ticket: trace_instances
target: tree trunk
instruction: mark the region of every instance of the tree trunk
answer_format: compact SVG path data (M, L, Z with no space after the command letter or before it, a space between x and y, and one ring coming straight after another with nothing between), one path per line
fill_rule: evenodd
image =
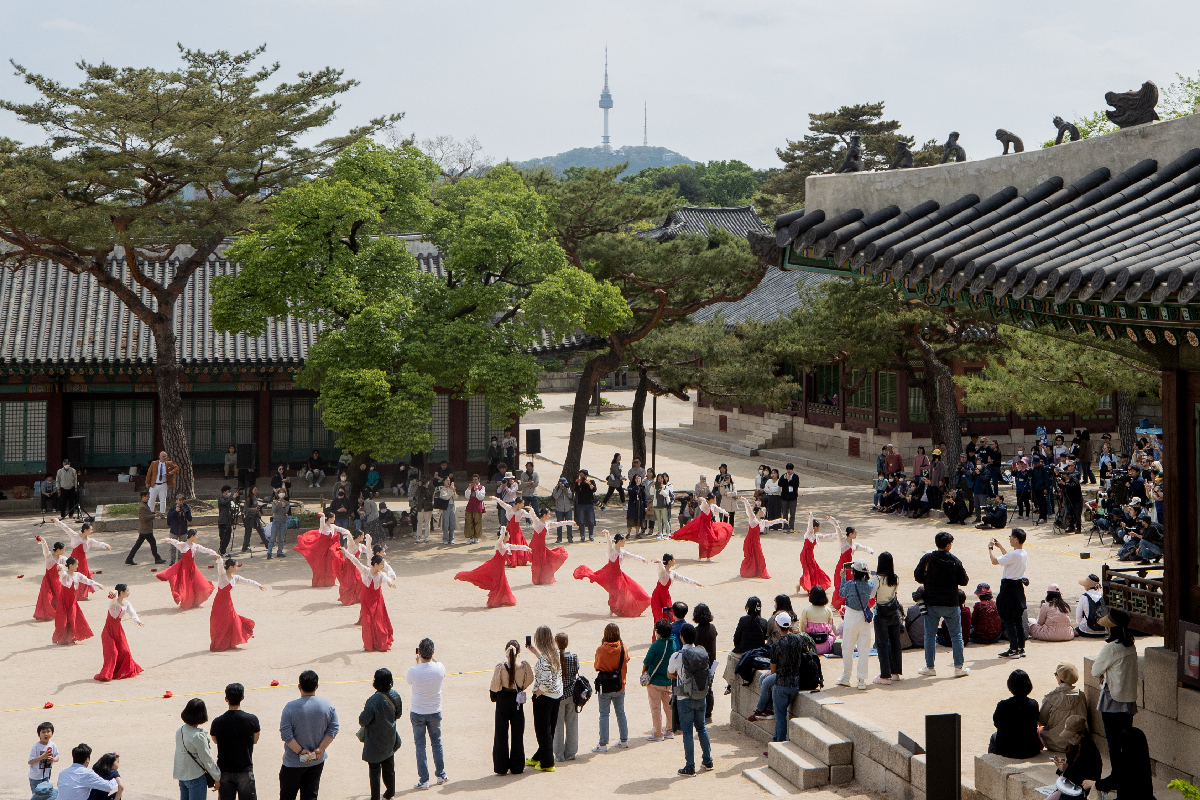
M924 367L922 382L931 429L931 439L934 447L944 440L947 449L941 456L949 471L956 467L961 449L962 436L955 389L951 367L939 358L931 345L918 334L911 334L908 339L921 355Z
M639 378L635 393L632 409L631 426L633 459L638 459L644 467L648 467L646 439L646 433L644 423L644 415L647 398L649 381L648 372L645 367L639 366L638 370Z
M157 321L150 326L154 338L156 355L155 372L158 396L160 425L163 447L170 459L179 466L175 490L189 499L195 498L194 475L186 432L183 421L182 402L179 386L180 368L176 347L176 335L173 328L173 304L168 307L160 307Z
M589 406L589 400L600 376L612 371L619 365L619 359L611 348L592 357L585 363L576 392L573 408L572 423L568 447L561 475L569 480L573 479L579 471Z
M1133 397L1129 394L1124 392L1117 392L1116 397L1116 410L1118 430L1120 441L1120 453L1125 457L1131 456L1133 446L1136 440L1136 422L1134 415Z

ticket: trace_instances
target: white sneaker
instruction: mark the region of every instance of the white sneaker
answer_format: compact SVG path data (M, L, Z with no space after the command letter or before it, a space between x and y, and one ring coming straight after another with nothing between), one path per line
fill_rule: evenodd
M836 685L847 687L852 686L849 680L845 678L841 678L836 681Z
M443 775L437 779L437 785L443 785L449 782L448 776Z
M419 782L414 785L414 790L428 790L429 786L428 780L423 782Z
M597 753L605 753L608 751L608 747L605 745L598 745L592 748L592 752Z
M971 670L965 667L955 667L953 675L955 678L968 676Z
M615 745L618 747L628 749L630 746L627 740L621 740Z
M931 667L923 667L918 670L918 674L924 676L932 677L936 676L936 672L935 668Z
M664 736L648 736L645 741L654 742L659 742L664 741Z
M671 739L675 738L675 735L673 731L667 731L664 735L665 740L666 739Z

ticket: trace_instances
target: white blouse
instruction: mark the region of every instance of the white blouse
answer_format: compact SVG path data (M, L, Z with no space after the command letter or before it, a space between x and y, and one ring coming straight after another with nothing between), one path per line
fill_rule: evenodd
M544 522L539 518L535 516L532 522L534 533L538 534L550 528L557 528L578 524L575 520L571 519L555 521L548 521Z
M359 569L362 581L365 586L376 589L380 589L385 581L394 587L394 582L389 576L387 572L383 572L372 574L369 566L365 565L343 548L343 552L349 557L354 565Z
M503 542L502 540L498 539L494 550L501 555L506 556L513 551L522 551L531 552L530 546Z
M57 525L67 532L69 535L72 548L81 546L85 554L95 548L106 549L111 550L111 546L91 537L84 538L79 531L72 529L60 520L56 520Z
M498 506L502 508L510 515L516 514L518 518L527 520L535 524L535 530L538 520L537 516L529 509L524 507L518 513L515 508L498 497L494 499Z
M643 563L649 563L648 560L627 550L611 545L607 555L608 561L613 562L621 561L627 558L632 558Z
M676 580L696 586L700 586L701 584L676 572L675 570L667 570L660 562L658 565L658 583L665 586Z
M173 538L165 538L164 541L172 545L182 554L186 553L193 550L216 558L223 558L220 554L213 550L200 545L172 539Z
M134 608L128 600L118 602L118 600L114 598L111 602L108 610L108 614L115 619L120 619L125 616L140 624L141 622Z
M90 579L82 573L77 572L71 573L65 567L60 569L59 576L60 582L63 587L76 589L80 584L89 585L97 589L103 588L100 584Z
M249 585L257 588L261 588L261 584L236 574L230 577L224 569L223 569L219 571L217 584L219 589L238 584Z
M52 554L46 541L43 537L40 542L42 547L45 561L44 569L48 570L55 567L64 565L67 557L65 554L56 558Z

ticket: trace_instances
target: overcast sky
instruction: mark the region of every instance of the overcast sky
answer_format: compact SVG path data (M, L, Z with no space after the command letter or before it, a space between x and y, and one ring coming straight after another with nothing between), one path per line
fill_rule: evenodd
M193 48L243 50L265 42L284 75L333 65L362 83L345 97L337 130L386 112L405 111L404 130L421 138L434 135L475 136L495 160L533 158L600 143L602 119L598 104L607 41L614 103L610 118L613 145L641 144L643 101L649 104L649 141L698 160L738 158L758 168L778 165L774 148L805 134L809 114L844 104L884 100L889 114L920 142L958 130L970 159L1000 154L995 128L1013 130L1030 147L1053 135L1052 116L1072 118L1104 107L1104 92L1134 90L1149 78L1166 88L1178 72L1193 76L1200 72L1200 3L1186 2L843 2L672 0L453 2L385 2L374 0L216 0L177 2L0 0L0 53L31 69L65 81L76 81L75 60L107 61L115 65L170 68L177 64L176 41ZM0 99L31 100L33 94L6 69L0 72ZM31 142L42 137L0 111L0 134Z

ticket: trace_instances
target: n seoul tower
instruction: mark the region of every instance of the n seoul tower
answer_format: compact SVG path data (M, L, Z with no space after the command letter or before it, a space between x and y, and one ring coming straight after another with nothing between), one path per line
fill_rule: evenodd
M600 97L599 106L604 111L604 124L602 140L602 148L604 152L611 152L611 148L608 121L609 111L613 106L613 102L608 83L607 62L607 46L605 49L605 67L604 86Z

